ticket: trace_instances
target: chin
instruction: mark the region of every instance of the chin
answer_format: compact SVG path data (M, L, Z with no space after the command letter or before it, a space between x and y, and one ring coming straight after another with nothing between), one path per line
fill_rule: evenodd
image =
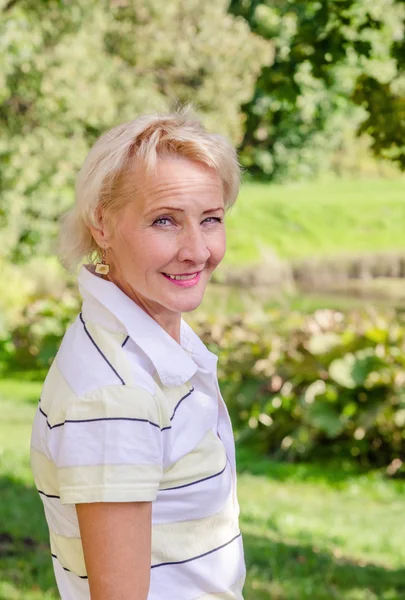
M203 299L203 295L193 298L185 299L175 302L169 304L171 305L167 305L173 312L184 313L191 312L200 306Z
M197 309L200 305L202 301L202 298L200 301L186 307L180 310L181 313L186 313L191 312Z

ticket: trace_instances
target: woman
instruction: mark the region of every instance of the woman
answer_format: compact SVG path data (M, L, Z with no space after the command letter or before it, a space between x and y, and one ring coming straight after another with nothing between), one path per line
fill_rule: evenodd
M232 600L241 600L245 573L242 544L238 522L234 445L230 420L219 390L216 373L217 360L180 316L200 305L210 276L225 254L224 212L236 201L239 185L239 169L235 152L223 137L207 133L186 111L170 115L145 116L115 128L102 136L92 148L77 178L76 204L62 222L61 237L62 256L70 268L98 253L98 264L81 266L78 282L83 301L82 311L66 334L46 379L33 426L31 460L35 482L44 505L57 584L63 600Z

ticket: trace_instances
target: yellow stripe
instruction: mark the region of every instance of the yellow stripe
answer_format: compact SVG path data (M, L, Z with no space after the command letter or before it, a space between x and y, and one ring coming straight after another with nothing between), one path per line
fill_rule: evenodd
M95 390L84 397L72 399L66 411L66 418L74 420L105 418L131 418L148 420L160 426L160 416L158 407L154 396L142 388L138 387L122 386L109 386Z
M91 321L86 321L86 327L94 341L124 381L127 386L133 384L130 364L127 356L121 345L126 337L120 332L113 332L103 328Z
M164 473L160 488L162 490L187 484L213 475L225 468L227 459L225 449L218 437L210 430L196 447L189 453L180 459Z
M112 417L125 418L141 418L149 420L159 425L161 420L160 411L154 396L141 387L123 386L106 386L93 391L80 398L75 395L66 382L55 363L53 363L41 396L41 409L46 413L50 426L64 422L66 418L71 419L86 419ZM52 401L55 399L61 399L61 401Z
M194 558L225 544L239 534L238 519L233 505L231 493L227 503L221 512L206 518L154 525L152 532L152 565L169 562L176 562Z
M74 393L66 381L59 369L55 360L52 364L45 381L41 396L41 401L40 405L42 410L47 414L49 424L61 423L64 419L66 404L72 396L75 397ZM56 399L60 399L63 401L53 401Z
M161 465L98 465L96 466L64 467L59 469L58 474L59 478L61 502L65 504L94 502L153 501L156 497L158 486L162 471Z
M80 538L68 538L57 534L50 530L50 545L52 554L56 555L61 565L79 576L86 576L86 569L84 559L82 544Z
M170 420L176 407L182 398L188 395L193 387L189 383L171 388L167 387L162 390L160 381L158 375L155 375L154 379L157 384L156 398L162 408L162 412L163 428L172 425ZM188 398L184 401L187 402ZM196 392L192 392L193 395Z
M56 555L61 565L79 576L86 576L86 570L82 545L80 538L70 538L62 536L50 531L50 538L51 552ZM232 587L230 592L205 595L198 600L242 600L242 596L240 592L243 584L243 578ZM171 546L171 540L165 540L169 551L166 559L170 559L170 561L185 560L185 546L181 545L185 541L183 537L174 552ZM211 545L214 540L214 536L210 535L204 542L208 546L208 551L221 544ZM159 526L154 526L152 536L154 545L156 542L156 530ZM152 564L156 564L156 556L152 550ZM217 523L211 522L212 528L215 529ZM198 551L193 557L203 553L203 551ZM197 545L195 545L192 550L197 551ZM182 552L176 556L176 550ZM188 543L186 544L187 550L189 550ZM168 562L162 560L158 562ZM206 522L206 519L201 520Z
M59 490L57 474L57 469L54 463L48 459L45 455L31 447L31 467L34 477L36 487L47 495L59 495Z
M48 374L41 395L41 408L47 415L50 426L63 422L65 418L74 419L85 419L111 417L144 418L151 420L163 427L171 426L170 419L179 401L190 392L190 385L185 385L174 388L167 388L163 394L162 389L158 389L156 398L143 388L132 384L126 357L123 352L115 358L110 355L115 353L110 351L106 356L112 363L127 385L123 386L106 386L93 391L80 398L75 395L54 361ZM99 330L92 326L91 333L97 343L101 343ZM121 352L121 346L117 344L117 352ZM104 343L102 349L105 354L106 347ZM115 367L117 360L120 366Z

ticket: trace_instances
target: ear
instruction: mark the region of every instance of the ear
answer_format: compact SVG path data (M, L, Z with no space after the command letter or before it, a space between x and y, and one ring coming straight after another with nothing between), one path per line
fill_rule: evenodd
M97 214L98 226L90 225L89 228L95 241L100 248L108 248L110 244L110 237L111 237L109 228L106 225L105 221L103 217L103 212L101 208L97 209Z

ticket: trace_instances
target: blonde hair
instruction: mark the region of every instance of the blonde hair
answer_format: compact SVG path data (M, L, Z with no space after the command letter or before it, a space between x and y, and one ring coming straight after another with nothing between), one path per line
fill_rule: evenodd
M98 227L100 207L112 219L116 217L122 207L133 198L133 193L125 193L125 176L138 160L143 162L148 172L153 172L158 158L173 157L180 157L195 161L215 169L223 183L225 208L229 209L234 203L238 195L240 182L240 169L235 151L228 140L221 135L208 133L199 120L192 115L189 107L173 113L141 116L133 121L119 125L101 136L92 147L77 177L76 184L76 202L70 211L62 217L60 236L60 253L63 264L68 268L74 268L84 259L89 258L100 252L88 226Z

